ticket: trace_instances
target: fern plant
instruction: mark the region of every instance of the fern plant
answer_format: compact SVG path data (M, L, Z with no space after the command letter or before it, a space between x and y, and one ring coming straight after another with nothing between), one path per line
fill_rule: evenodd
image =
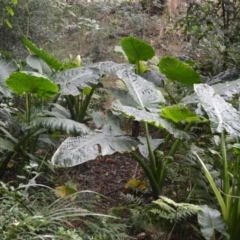
M156 207L150 210L153 214L157 214L160 218L163 218L168 220L171 222L177 222L182 220L192 215L197 214L201 207L197 205L186 203L177 203L171 199L168 198L163 196L159 196L161 197L157 200L153 201Z

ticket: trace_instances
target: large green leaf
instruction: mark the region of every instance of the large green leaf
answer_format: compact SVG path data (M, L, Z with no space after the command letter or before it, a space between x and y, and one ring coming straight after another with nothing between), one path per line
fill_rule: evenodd
M64 68L64 65L55 58L51 56L45 51L39 48L29 40L23 35L22 37L22 41L26 47L30 49L30 51L37 55L38 56L49 65L52 69L59 70Z
M210 121L210 126L213 133L216 132L220 133L224 131L228 132L230 135L239 136L240 134L240 116L238 112L232 105L228 103L221 97L217 94L215 92L213 88L205 84L196 84L195 86L194 84L194 89L200 101L200 103L204 109L207 113Z
M81 164L87 161L96 159L100 154L101 156L110 155L116 152L124 153L125 152L130 152L134 150L138 146L139 142L137 139L128 136L122 135L115 135L110 126L106 126L102 130L86 136L82 137L73 138L73 137L68 138L63 142L55 153L52 158L52 163L56 165L65 167L69 167Z
M34 126L40 126L53 131L60 131L64 133L67 133L77 135L85 135L89 133L90 131L90 129L85 125L81 123L79 123L70 119L61 118L49 117L37 117L31 121L31 124Z
M172 81L177 81L183 84L188 85L192 85L195 83L201 83L202 81L200 75L190 67L189 66L178 59L174 57L166 56L162 58L159 63L159 69L161 73L165 74L168 79Z
M125 83L128 89L128 94L133 98L136 103L136 107L140 109L147 109L150 111L154 111L159 108L160 103L165 103L165 100L162 94L156 87L154 84L137 75L130 70L126 69L124 69L117 72L118 77L122 79Z
M51 98L52 97L58 92L58 88L56 84L52 82L46 77L45 76L35 72L27 72L21 71L23 72L16 72L10 75L10 76L6 81L7 86L13 91L18 94L20 95L26 92L29 93L36 94L36 96L40 98L43 97Z
M170 120L176 123L178 123L182 121L191 122L203 122L207 121L207 120L199 116L198 116L189 109L188 108L188 107L182 104L176 104L178 105L168 106L161 109L161 115L162 117Z
M136 108L122 105L119 100L113 101L112 108L115 112L116 111L123 113L125 116L130 117L138 121L145 122L146 122L158 128L163 128L167 130L169 132L174 135L175 138L186 139L190 139L191 137L189 134L181 130L180 130L172 123L163 118L160 117L158 113L154 113L148 112L144 110L140 110Z
M126 37L121 40L120 43L121 46L128 58L129 62L134 64L138 62L139 61L145 61L149 60L155 55L155 51L154 50L150 45L143 41L136 38L129 36L131 37Z
M10 74L18 69L18 67L16 63L11 57L11 56L4 52L0 52L0 92L7 97L11 97L11 91L7 88L6 84L6 80L10 75Z
M128 67L128 68L132 66L125 64L119 64L112 62L102 62L100 63L96 63L86 67L77 68L66 70L62 72L58 75L54 81L58 84L60 84L61 92L64 95L71 95L75 96L79 95L80 91L87 87L92 87L99 83L99 81L103 75L108 75L116 72L117 70Z
M240 79L237 79L237 80L221 83L216 84L211 86L218 95L219 95L227 101L231 100L234 96L235 95L240 93ZM196 93L189 95L182 99L181 102L187 104L196 103L198 102L198 98L196 94Z
M201 231L203 235L206 240L211 240L214 234L215 230L216 230L221 233L228 238L229 238L229 236L227 232L227 227L223 220L222 216L221 218L221 213L217 210L211 208L206 205L204 205L198 213L198 222L201 228Z

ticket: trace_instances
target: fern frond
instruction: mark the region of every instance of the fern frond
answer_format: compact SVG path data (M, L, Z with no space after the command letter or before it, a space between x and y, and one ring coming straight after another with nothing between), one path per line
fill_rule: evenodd
M153 214L157 214L159 217L170 220L170 222L177 222L188 217L197 213L201 208L197 205L185 203L177 203L173 201L173 200L163 196L162 196L157 200L152 202L157 205L157 207L150 210Z
M124 202L132 204L130 203L133 203L135 205L139 205L143 204L143 199L141 198L128 193L129 194L121 194L121 197Z

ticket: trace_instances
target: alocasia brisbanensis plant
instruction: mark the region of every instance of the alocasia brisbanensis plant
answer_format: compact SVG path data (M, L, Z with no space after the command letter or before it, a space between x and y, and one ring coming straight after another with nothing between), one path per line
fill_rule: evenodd
M142 123L144 129L146 141L141 141L126 135L119 127L116 131L116 126L111 124L102 128L102 130L96 130L94 133L81 138L69 138L64 141L52 158L52 162L57 165L64 166L73 166L82 163L86 161L95 159L99 155L108 155L117 152L130 152L134 159L140 164L149 180L150 184L152 188L154 197L157 198L161 192L166 175L168 166L176 152L177 149L183 139L188 140L192 138L187 132L193 121L201 121L203 120L185 108L185 113L180 105L175 112L181 110L182 114L178 117L179 114L175 114L175 121L179 122L187 119L189 123L185 125L185 129L178 128L176 124L172 121L172 117L167 117L171 111L165 110L165 116L161 117L161 109L166 103L166 101L161 93L154 84L150 82L138 75L146 69L142 61L150 59L154 54L153 48L146 43L132 37L127 37L120 42L129 62L136 64L136 73L129 69L121 69L116 72L117 75L124 84L124 89L108 89L117 98L112 104L112 111L120 113L129 119L133 119ZM178 140L170 148L169 154L162 151L153 152L165 140L161 139L151 139L148 127L149 124L157 128L165 129ZM143 157L135 152L136 147L139 147L140 151L144 153ZM150 161L150 167L145 161L144 157L149 157ZM198 74L195 74L196 82L199 82ZM169 136L165 142L169 143ZM166 150L165 144L163 149ZM186 74L186 78L190 75ZM181 78L184 79L184 74Z

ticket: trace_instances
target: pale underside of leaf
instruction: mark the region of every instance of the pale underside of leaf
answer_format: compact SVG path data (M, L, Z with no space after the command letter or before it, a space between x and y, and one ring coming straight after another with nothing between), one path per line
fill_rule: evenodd
M158 128L164 128L176 138L185 139L190 139L191 137L189 134L183 131L178 129L174 124L159 116L159 114L148 112L144 110L140 110L133 107L123 105L117 100L113 102L112 106L112 110L120 112L129 117L131 117L137 121L146 122Z
M102 130L102 131L95 133L82 137L77 137L75 138L71 137L65 140L60 146L53 156L52 159L53 164L60 166L69 167L81 164L87 161L96 159L100 154L101 156L110 155L116 152L124 153L125 152L130 152L138 146L139 141L134 138L128 136L120 135L115 135L111 133L111 128L107 127Z
M234 95L240 93L240 79L236 79L238 80L221 83L216 84L211 86L217 94L218 94L227 101L231 100ZM197 103L198 102L198 98L196 94L197 93L194 93L182 99L181 102L185 104Z
M87 87L92 87L96 85L98 83L102 76L113 74L115 74L119 69L132 68L132 66L128 64L119 64L109 61L105 62L95 63L86 67L76 68L71 69L64 71L59 75L57 77L55 80L56 83L60 84L61 88L61 93L64 95L71 95L75 96L79 95L80 91Z
M231 135L238 136L240 135L240 116L236 109L230 104L225 101L222 97L215 93L213 88L205 84L197 84L199 85L194 85L194 89L199 99L202 106L209 116L210 124L212 132L216 132L220 133L224 131L225 131Z
M0 60L0 93L1 91L6 97L10 97L12 96L11 92L7 87L5 82L6 80L10 75L10 74L18 69L17 65L12 61L8 61L1 59Z
M150 112L152 108L156 108L159 104L164 103L165 103L165 100L162 94L156 87L154 84L137 75L130 70L126 69L117 72L118 77L122 79L125 83L127 86L128 90L128 94L130 94L134 100L138 105L137 107L143 109L147 108Z
M140 145L139 146L139 150L143 157L148 158L149 154L147 141L145 137L138 137L139 141L144 144ZM150 141L151 147L153 151L162 143L164 142L164 139L152 139L150 136Z
M70 119L49 117L38 117L34 119L30 122L35 126L40 126L44 127L48 129L55 130L67 133L82 135L88 134L90 131L90 129L83 124L77 122Z
M97 68L81 67L83 68L76 68L67 70L61 73L55 80L56 84L60 84L61 93L64 95L71 95L75 96L79 95L81 90L82 90L86 87L91 87L96 85L101 77L102 77L102 71L101 71Z

